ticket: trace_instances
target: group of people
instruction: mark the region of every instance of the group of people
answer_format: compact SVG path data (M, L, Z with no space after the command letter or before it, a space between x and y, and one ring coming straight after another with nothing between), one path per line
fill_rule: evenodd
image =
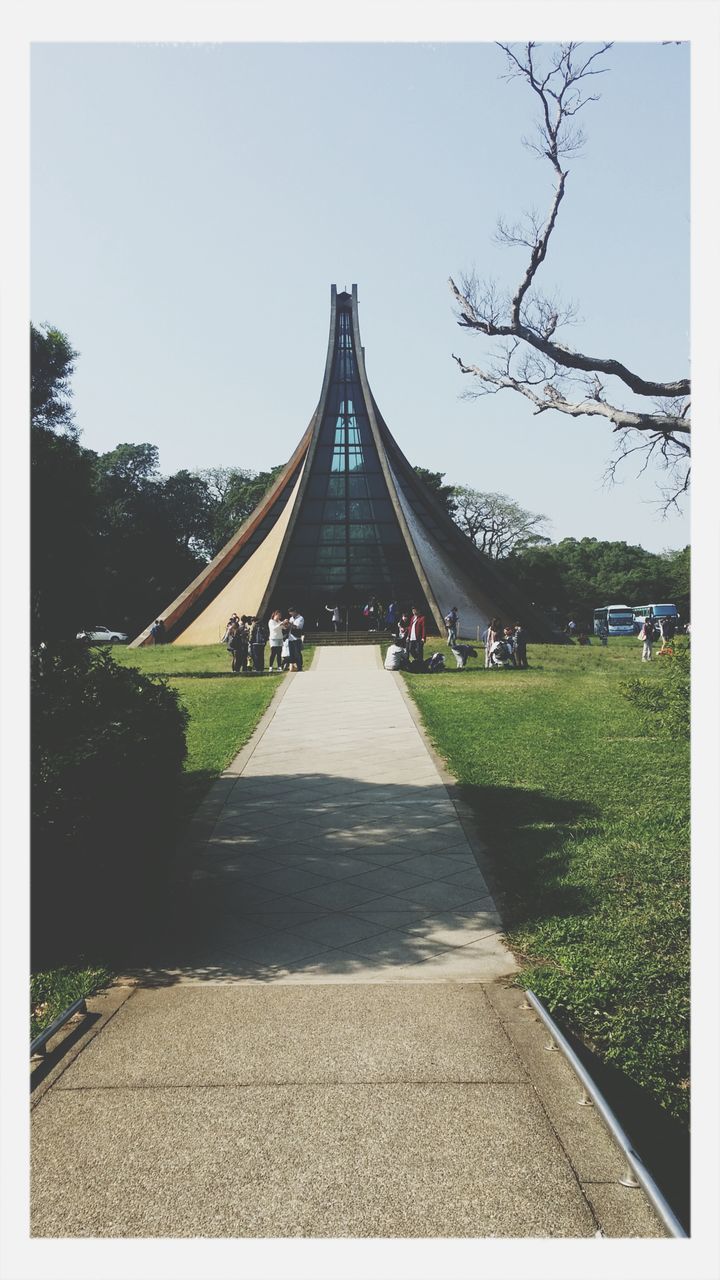
M234 612L228 621L223 640L232 659L232 673L237 674L263 674L265 667L265 648L269 642L270 647L268 671L278 673L285 670L303 671L303 638L305 623L303 615L293 608L289 608L284 618L281 610L274 610L267 622L257 616L238 615Z
M394 628L390 645L386 654L385 667L389 670L425 670L424 655L424 646L426 638L426 623L425 616L421 614L417 606L412 606L410 614L402 613L394 619Z
M444 669L445 662L442 653L433 653L428 660L424 660L425 618L414 606L409 615L401 614L386 654L385 668L389 670L403 670L435 672ZM514 627L504 626L493 618L483 634L485 653L485 667L495 669L505 667L528 668L526 631L519 622ZM478 657L477 650L470 645L459 641L459 612L454 605L444 617L448 646L455 659L457 670L465 669L469 657Z
M524 669L528 668L527 653L527 634L521 623L516 623L512 626L504 626L498 619L493 618L482 635L485 651L485 669L515 668Z

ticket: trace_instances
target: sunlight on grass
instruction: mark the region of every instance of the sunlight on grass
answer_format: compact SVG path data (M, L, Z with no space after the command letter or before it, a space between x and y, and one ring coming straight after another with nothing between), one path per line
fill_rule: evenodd
M522 984L529 985L584 1038L680 1117L687 1114L689 967L689 751L686 739L673 739L623 699L619 683L640 673L640 646L631 638L602 646L530 646L528 671L484 671L475 663L465 672L448 671L438 677L406 676L431 738L459 781L488 844L495 878L503 898L510 943L523 958ZM662 678L662 658L641 670L649 684Z

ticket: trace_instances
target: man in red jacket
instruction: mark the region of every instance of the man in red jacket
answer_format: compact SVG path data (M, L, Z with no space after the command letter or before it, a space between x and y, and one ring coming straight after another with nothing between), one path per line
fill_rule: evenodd
M425 638L425 617L419 614L417 607L413 606L408 630L409 652L411 667L416 670L421 670L423 665L423 649Z

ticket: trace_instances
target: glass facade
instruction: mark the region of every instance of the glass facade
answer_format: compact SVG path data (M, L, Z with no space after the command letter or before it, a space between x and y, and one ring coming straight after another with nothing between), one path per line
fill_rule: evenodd
M353 347L351 298L341 293L337 302L335 340L330 382L310 474L274 594L281 604L286 600L308 611L315 603L362 605L371 594L387 604L392 598L402 604L417 603L428 610L390 499L369 423Z

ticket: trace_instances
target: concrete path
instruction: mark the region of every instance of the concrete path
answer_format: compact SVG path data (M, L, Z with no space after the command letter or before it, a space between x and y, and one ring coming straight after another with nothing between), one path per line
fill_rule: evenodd
M246 751L234 762L194 828L188 852L193 888L190 901L193 937L153 966L171 980L322 982L488 981L515 971L515 961L500 940L501 923L466 834L397 682L381 667L378 648L359 646L319 649L313 669L285 683L284 693Z
M543 1034L507 982L516 965L500 939L500 921L468 839L396 679L380 667L377 649L321 649L312 671L288 678L254 738L214 789L192 827L186 853L191 886L185 934L139 975L143 983L96 999L97 1024L58 1063L35 1098L33 1154L33 1233L42 1236L570 1236L662 1234L642 1195L617 1186L623 1163L594 1114L577 1106L577 1089L565 1062L543 1052Z

